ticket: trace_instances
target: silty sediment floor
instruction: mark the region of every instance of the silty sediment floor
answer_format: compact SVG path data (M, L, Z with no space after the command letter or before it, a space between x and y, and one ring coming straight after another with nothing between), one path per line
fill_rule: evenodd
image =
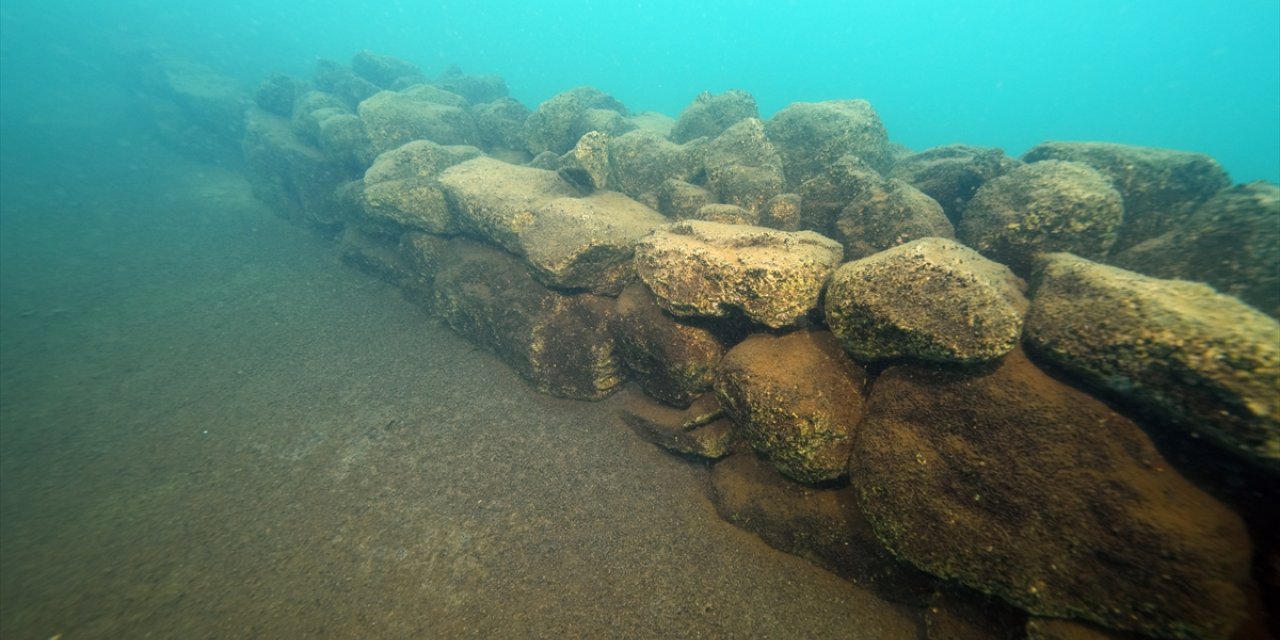
M4 156L0 219L0 636L6 638L237 637L916 638L920 631L912 615L718 520L706 495L705 470L664 454L614 420L609 403L573 402L536 394L502 363L434 322L391 288L337 262L331 241L278 219L253 199L241 175L181 159L125 133L64 127L56 140L10 140Z

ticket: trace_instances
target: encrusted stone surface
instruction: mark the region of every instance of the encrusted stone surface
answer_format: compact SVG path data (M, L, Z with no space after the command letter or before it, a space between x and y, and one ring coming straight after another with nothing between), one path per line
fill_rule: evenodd
M627 367L647 393L667 404L683 407L710 390L716 369L726 350L720 339L708 329L682 322L671 316L658 306L651 292L641 283L635 282L624 289L617 301L617 311L612 324L619 351Z
M892 162L887 133L878 115L867 100L834 100L814 103L794 103L775 114L766 125L767 135L783 156L788 186L794 188L819 173L827 166L845 155L853 155L862 159L878 171L886 171Z
M658 298L659 304L677 316L726 316L731 308L739 309L749 318L771 328L779 328L797 323L817 304L819 294L828 276L839 262L842 254L839 243L812 232L783 232L759 227L699 221L684 221L671 224L639 242L636 248L636 268L639 275Z
M666 406L633 389L622 392L617 399L618 412L623 421L644 439L678 455L711 460L723 458L730 453L735 437L735 431L732 422L725 418L715 394L705 394L684 410Z
M958 224L965 206L980 187L990 180L1005 174L1022 164L1019 160L1005 156L1001 149L956 144L931 148L898 160L889 172L887 177L904 180L937 201L953 224Z

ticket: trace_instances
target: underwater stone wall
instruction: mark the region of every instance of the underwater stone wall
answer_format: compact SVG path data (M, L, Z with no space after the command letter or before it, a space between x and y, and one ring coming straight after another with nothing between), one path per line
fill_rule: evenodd
M269 76L250 100L191 66L151 57L152 98L187 113L191 124L239 134L254 192L284 216L335 235L344 259L394 284L463 335L495 352L542 392L591 401L615 394L620 417L641 435L679 455L707 461L720 515L889 599L918 607L931 637L1128 638L1229 638L1261 634L1280 587L1280 190L1266 182L1234 186L1217 163L1204 155L1107 143L1048 142L1015 159L995 149L955 145L914 153L893 144L871 105L861 99L792 105L763 122L749 93L700 94L677 119L633 112L590 86L567 90L531 110L508 97L501 78L448 71L432 79L406 61L361 52L349 66L323 61L311 80Z

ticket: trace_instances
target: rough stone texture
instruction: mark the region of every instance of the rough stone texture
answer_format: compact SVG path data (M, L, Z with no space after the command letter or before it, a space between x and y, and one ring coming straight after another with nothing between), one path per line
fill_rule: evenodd
M431 83L445 90L461 96L472 104L479 104L492 102L504 99L508 96L508 90L503 78L496 75L478 75L464 73L459 67L450 65Z
M613 136L621 135L635 126L623 119L627 114L627 108L614 98L592 87L583 87L571 89L556 95L541 104L525 121L524 137L527 150L535 156L544 151L551 151L560 156L571 149L582 135L593 130ZM615 119L600 111L613 112Z
M1022 159L1031 163L1049 160L1075 161L1089 165L1108 178L1124 200L1125 218L1117 239L1115 250L1119 251L1161 234L1177 226L1202 202L1221 189L1231 185L1230 178L1214 159L1203 154L1102 142L1046 142L1030 149Z
M526 258L538 279L550 286L616 295L633 276L632 258L635 242L666 221L662 215L616 192L602 191L583 197L554 172L508 164L482 156L444 170L438 181L447 193L464 230Z
M990 180L1005 174L1022 164L1019 160L1005 156L1001 149L961 145L948 145L932 148L920 153L913 154L897 161L889 171L888 177L906 181L930 197L937 201L953 224L959 224L965 206L981 186Z
M681 221L658 230L637 244L635 259L637 273L657 296L660 305L677 316L725 317L737 309L756 322L775 329L798 323L816 305L824 282L842 258L839 243L811 232L784 232L758 227L698 221Z
M877 171L864 161L854 156L846 155L822 169L821 173L805 181L798 189L801 197L800 228L813 230L831 236L835 236L835 222L849 202L867 189L869 185L881 183L883 178Z
M322 59L317 61L316 67L313 75L313 83L317 88L340 98L347 109L353 109L362 101L377 93L381 88L361 77L348 67L330 60Z
M572 167L576 166L584 170L591 178L591 188L588 192L597 189L610 189L609 178L610 169L609 158L609 136L597 131L592 131L583 135L572 150L564 156L560 164L560 168Z
M766 125L767 135L783 156L788 187L794 189L845 155L853 155L862 159L878 171L887 171L892 161L886 130L871 105L866 100L840 100L811 103L794 103L775 114Z
M481 155L478 149L468 146L443 146L425 140L411 142L380 155L365 173L359 205L364 214L371 219L439 234L453 234L460 230L443 192L434 178L447 167Z
M704 188L678 179L669 179L663 181L657 192L657 207L659 211L670 218L679 219L685 219L696 218L697 211L706 205L714 202L714 195Z
M863 391L866 381L866 373L842 351L836 339L829 332L801 330L781 336L755 334L733 347L723 359L714 383L715 390L727 413L739 427L740 436L757 451L768 458L784 475L801 482L817 483L845 476L855 428L864 407Z
M711 479L716 510L723 519L756 534L772 547L803 557L860 586L874 590L878 595L893 601L919 606L927 604L935 582L930 576L893 558L876 538L870 526L857 508L855 491L848 486L836 488L817 488L799 484L785 478L765 460L750 452L735 454L713 466Z
M933 574L1002 598L1032 614L1082 618L1109 627L1169 638L1226 638L1245 617L1242 584L1249 578L1250 540L1240 517L1173 471L1138 426L1095 399L1040 373L1019 350L986 372L946 372L930 367L907 365L889 368L876 379L850 462L851 481L860 491L860 505L879 537L894 554Z
M670 116L657 112L648 111L628 116L628 121L638 129L654 131L668 137L675 124L676 120Z
M444 146L428 140L416 140L379 155L365 172L364 179L366 185L394 180L417 178L434 178L450 167L481 156L481 151L475 147L464 145Z
M739 206L752 212L757 212L766 206L770 199L783 192L785 180L781 156L766 136L763 123L754 117L737 122L706 144L703 153L703 163L708 189L717 195L720 202Z
M1095 386L1125 399L1164 421L1209 438L1274 470L1280 469L1280 323L1237 300L1200 283L1149 278L1136 273L1091 262L1069 254L1051 254L1043 258L1035 278L1035 292L1026 327L1027 344L1040 355Z
M652 294L643 284L636 282L626 287L618 298L612 326L620 355L630 372L648 394L661 401L677 407L685 407L696 398L710 390L716 369L726 350L720 339L708 329L684 323L670 316L658 306Z
M367 51L361 51L353 56L351 66L352 71L359 76L383 89L390 89L394 87L397 81L406 78L414 84L426 82L426 77L417 66L407 61L392 56L380 55Z
M524 150L523 127L530 113L529 109L513 98L502 98L489 102L478 104L470 109L479 131L479 146L489 151Z
M826 322L851 354L861 362L906 358L940 362L973 363L999 358L1017 346L1027 303L1021 292L1021 282L1005 267L990 261L951 239L925 238L841 266L832 277L824 298Z
M474 342L492 350L543 393L578 399L600 399L610 394L625 378L607 322L612 312L612 300L588 294L564 295L548 290L536 282L518 259L502 251L467 240L449 240L449 249L435 278L434 301L435 310L450 326Z
M287 114L290 119L293 132L301 139L314 146L320 146L320 122L325 119L336 115L353 113L339 97L322 91L307 91L302 93L295 98L292 112Z
M1221 292L1233 295L1274 317L1280 318L1280 185L1259 181L1222 190L1203 204L1174 230L1136 245L1108 260L1113 264L1155 277L1194 280L1208 283Z
M644 439L678 455L701 459L712 460L722 458L730 453L735 437L733 423L724 417L715 394L704 394L686 409L673 408L656 402L639 391L629 389L621 393L617 401L619 414L623 421Z
M750 93L739 90L731 90L717 96L707 92L700 93L683 111L671 130L669 137L673 142L681 144L699 137L714 138L739 121L746 119L759 117L756 101Z
M784 193L771 198L760 213L760 226L786 231L795 231L800 229L802 204L802 199L799 194L789 193Z
M335 187L358 177L343 163L306 144L294 134L288 120L256 108L251 108L247 118L247 129L242 143L245 160L249 168L247 173L254 195L285 217L301 223L323 226L336 225L344 220L344 209L335 197Z
M1120 195L1106 177L1084 164L1050 160L1022 166L988 182L976 192L966 208L959 230L960 239L989 258L1007 265L1018 274L1027 275L1037 253L1067 251L1093 259L1105 257L1116 240L1116 233L1125 215L1125 206Z
M609 145L610 178L609 183L612 188L653 207L657 206L658 194L666 180L688 181L701 171L700 148L695 145L678 145L671 142L658 132L640 129L611 139Z
M680 218L708 221L726 224L747 225L756 225L759 221L759 215L739 206L730 204L711 203L701 207L691 215Z
M439 102L442 98L420 85L402 92L382 91L360 103L357 112L364 125L374 152L380 153L393 149L413 140L424 139L444 145L477 145L481 140L474 120L469 112L461 106Z
M835 237L844 246L846 259L856 259L868 256L883 250L925 237L954 238L954 229L939 204L931 198L904 181L874 176L861 185L837 218L834 225Z
M306 82L283 74L273 73L266 76L259 85L254 95L254 101L257 106L275 115L287 117L292 116L295 100L309 90Z

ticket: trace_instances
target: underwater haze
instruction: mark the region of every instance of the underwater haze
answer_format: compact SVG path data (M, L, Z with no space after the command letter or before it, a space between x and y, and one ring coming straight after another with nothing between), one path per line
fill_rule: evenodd
M912 0L905 2L679 2L672 0L629 2L240 2L150 1L88 2L7 0L0 15L5 110L21 110L24 84L47 85L50 73L99 69L110 60L112 43L127 38L153 39L252 85L271 70L306 78L318 56L343 62L360 49L405 58L433 74L454 63L467 72L503 75L514 97L532 107L566 88L590 84L620 99L634 111L654 110L674 116L699 92L743 89L755 95L764 118L791 102L865 97L881 115L892 139L916 150L951 143L998 146L1013 156L1044 140L1099 140L1202 152L1217 158L1237 182L1280 179L1280 4L1270 0L1113 2L1100 0L1053 2Z

